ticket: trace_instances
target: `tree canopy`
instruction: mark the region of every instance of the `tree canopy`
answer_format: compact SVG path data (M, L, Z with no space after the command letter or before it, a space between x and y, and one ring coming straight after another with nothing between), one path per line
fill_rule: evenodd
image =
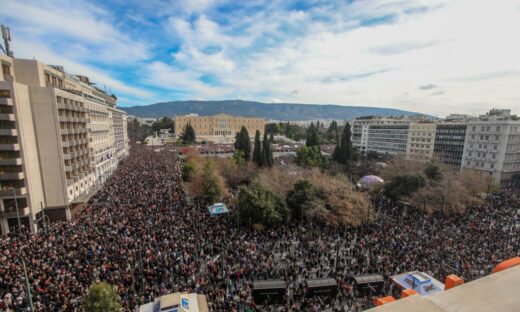
M347 122L344 128L341 138L337 143L332 157L336 162L347 165L351 165L355 158L355 152L352 144L351 137L351 131L350 124Z
M262 166L268 167L272 167L274 163L274 161L272 147L267 135L267 132L264 132L264 136L262 144L262 155L263 155L262 159L263 161Z
M250 221L253 223L259 223L265 225L273 225L288 219L288 210L286 205L284 199L280 197L271 191L264 188L260 185L256 183L248 187L241 187L239 191L238 200L240 219L246 221Z
M120 304L117 292L115 288L109 284L103 282L99 283L96 283L91 286L86 297L84 298L83 303L83 308L85 312L119 312L122 308Z
M310 125L307 129L306 147L307 146L308 147L318 146L319 148L319 137L318 133L319 131L319 127L314 125L314 124L312 121Z
M256 129L254 144L253 157L253 161L257 166L261 167L263 163L262 157L263 158L261 145L260 136L260 131Z
M327 167L327 162L325 158L321 154L321 152L318 146L314 146L306 147L308 146L303 146L298 149L296 154L295 161L298 166L309 168L313 167L317 167L323 169Z
M251 158L251 144L249 135L247 129L243 126L242 125L240 132L237 133L235 137L235 141L234 146L236 150L238 150L242 151L243 155L245 161L249 161Z
M180 137L183 143L186 144L191 144L195 143L196 139L196 134L194 129L191 124L192 123L187 123Z
M310 181L306 180L299 180L294 184L294 188L287 194L286 201L287 205L291 212L292 218L302 220L309 206L309 203L315 199L316 195L316 190L314 186Z

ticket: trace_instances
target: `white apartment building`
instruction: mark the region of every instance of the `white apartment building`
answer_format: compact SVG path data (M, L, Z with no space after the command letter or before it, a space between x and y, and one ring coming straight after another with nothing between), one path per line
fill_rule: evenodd
M383 154L389 154L406 153L406 139L403 144L403 135L408 134L406 129L413 120L407 117L391 117L369 116L357 118L352 124L352 140L353 146L358 148L363 153L370 151L377 152Z
M468 120L462 164L462 169L466 168L478 170L486 173L492 176L495 183L508 184L513 176L520 173L520 119L510 114L510 110L499 110L493 109L485 115Z
M0 117L1 128L6 130L0 138L6 145L0 148L0 154L5 163L4 171L0 171L0 187L3 191L0 195L0 222L2 234L17 226L16 211L20 212L21 220L33 229L37 227L35 220L41 220L43 207L46 217L53 219L70 219L73 215L117 167L118 162L128 154L128 140L126 132L126 113L116 108L116 97L94 86L87 77L70 75L58 66L49 66L35 60L23 60L0 55L2 64L2 74L0 78L0 106L8 116ZM16 177L11 173L16 170Z

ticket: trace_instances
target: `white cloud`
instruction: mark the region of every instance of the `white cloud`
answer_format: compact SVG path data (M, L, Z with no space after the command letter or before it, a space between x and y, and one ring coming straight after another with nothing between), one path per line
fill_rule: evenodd
M34 42L14 41L15 46L20 50L16 55L21 58L32 58L38 55L37 59L47 64L64 66L66 71L73 74L79 74L88 76L91 80L100 86L105 85L118 95L125 94L129 96L150 100L154 98L152 93L144 89L131 86L119 80L114 78L108 73L102 70L89 66L85 65L74 60L69 59L49 49L45 45Z
M424 8L414 1L359 2L319 13L330 18L324 21L309 19L316 11L295 14L294 19L307 21L301 27L302 33L280 30L288 18L284 12L262 12L246 17L249 24L238 21L243 27L242 32L234 33L229 25L219 26L204 15L193 23L181 22L176 30L183 40L183 46L171 65L173 69L179 63L191 73L183 83L188 89L193 82L194 90L202 90L198 74L210 73L218 77L219 84L229 90L228 97L238 94L255 99L269 101L274 98L292 102L319 103L331 103L395 107L441 115L455 111L480 113L491 107L505 107L520 111L519 69L520 42L514 38L514 30L520 29L520 12L515 9L520 1L506 0L496 2L457 0L433 2L433 8ZM369 27L359 27L360 19L370 19L376 12L380 16L397 14L396 22ZM417 87L430 84L442 85L444 89L429 93L421 92ZM218 45L221 51L215 55L203 54L206 45ZM462 77L487 77L482 79L453 80ZM347 14L350 20L341 19L341 14Z
M48 44L62 50L61 54L84 60L95 60L99 62L111 63L119 61L136 61L145 59L150 55L144 42L135 40L112 26L116 23L115 17L107 12L85 2L81 1L74 2L57 0L53 1L25 1L3 0L0 12L0 17L12 20L16 27L12 28L13 37L26 41L47 40Z

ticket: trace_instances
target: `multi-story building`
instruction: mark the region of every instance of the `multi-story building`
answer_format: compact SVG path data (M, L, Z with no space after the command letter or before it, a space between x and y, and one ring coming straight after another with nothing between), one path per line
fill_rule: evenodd
M257 130L263 135L265 126L265 121L263 118L243 117L236 117L224 114L219 114L212 116L199 116L196 114L189 114L191 115L178 116L174 116L175 132L176 138L179 138L182 134L187 124L191 124L196 134L197 139L212 142L230 142L234 141L236 133L240 131L242 126L246 127L250 137L254 137Z
M460 122L445 122L437 124L436 128L434 148L434 157L452 167L458 170L461 168L466 134L467 124Z
M6 180L14 175L0 173L1 188L9 191L2 197L0 222L4 233L17 224L17 217L11 212L16 212L16 205L25 223L35 228L34 220L40 219L43 207L46 216L52 219L70 219L74 213L116 168L118 161L128 153L128 145L126 134L126 117L124 112L116 108L116 98L97 88L84 76L76 76L66 73L62 67L46 65L35 60L15 59L2 55L3 81L0 85L0 92L3 92L6 112L12 112L3 126L16 130L2 140L14 144L5 157L17 157L18 182ZM14 206L10 191L12 187L19 190L19 196ZM4 172L16 169L9 165ZM23 134L19 138L18 131L23 129Z
M428 161L432 159L433 154L434 150L434 146L436 131L436 123L430 122L414 122L409 125L408 137L407 141L406 158L421 161Z
M368 126L366 152L375 152L384 155L402 155L406 154L409 129L409 124L383 124L379 125L372 125Z
M408 117L392 117L370 116L356 118L352 124L352 142L353 146L358 148L360 152L365 153L369 151L367 148L369 144L369 132L372 133L371 138L373 139L377 139L378 135L374 136L374 132L378 132L386 126L395 125L401 126L410 124L413 120ZM370 151L374 151L379 152L376 146L376 142L372 142ZM386 153L389 151L382 147L380 153ZM392 155L394 149L390 149ZM374 130L369 130L374 126ZM406 152L406 146L403 151Z
M510 110L496 110L494 109L485 115L467 121L467 129L465 139L465 145L462 162L462 168L474 169L488 174L492 176L495 183L503 184L507 185L511 180L513 176L520 173L520 118L510 115Z

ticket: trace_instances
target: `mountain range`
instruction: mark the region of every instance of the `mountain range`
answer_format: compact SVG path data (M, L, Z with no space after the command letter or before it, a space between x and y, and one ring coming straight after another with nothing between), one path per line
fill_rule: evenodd
M262 117L268 120L291 121L297 121L321 119L352 120L358 117L374 115L385 116L392 116L415 115L419 113L396 109L386 108L355 106L329 105L285 103L266 103L250 101L236 100L225 100L221 101L178 101L162 102L144 106L119 107L130 115L138 117L149 117L156 118L166 116L171 117L175 115L184 115L192 113L200 115L214 115L219 113L223 113L235 116L247 116Z

